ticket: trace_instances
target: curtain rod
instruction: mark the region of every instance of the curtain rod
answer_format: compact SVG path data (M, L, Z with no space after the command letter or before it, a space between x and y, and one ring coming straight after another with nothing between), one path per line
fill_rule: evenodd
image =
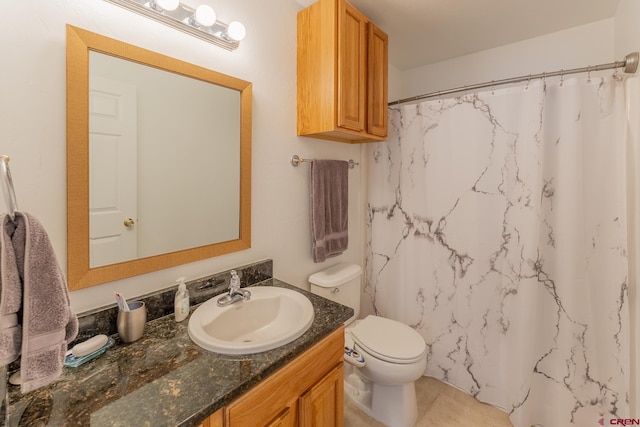
M624 60L620 61L592 66L543 73L503 79L494 81L465 86L424 94L402 99L388 103L388 107L414 101L471 90L513 83L517 83L534 79L539 79L548 77L563 76L568 74L572 74L621 68L624 67L624 73L635 73L638 67L639 57L639 52L634 52L625 56Z

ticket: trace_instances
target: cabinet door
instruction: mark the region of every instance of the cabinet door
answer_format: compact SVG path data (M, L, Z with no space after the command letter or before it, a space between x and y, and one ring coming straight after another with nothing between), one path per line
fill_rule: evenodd
M299 409L300 411L300 427L321 427L328 426L343 427L343 366L339 365L306 393L300 399Z
M340 0L339 5L344 4L343 8L339 7L338 14L338 97L337 126L356 131L364 131L366 116L366 61L367 57L366 46L366 35L368 19L360 12L348 3Z
M291 407L287 407L271 421L267 423L265 427L296 427L295 411Z
M310 393L317 389L327 375L335 375L335 371L338 365L342 368L344 345L344 327L342 326L317 344L271 375L225 408L224 422L226 427L294 427L298 425L300 410L299 406L301 395ZM340 412L340 424L326 424L322 426L342 426L343 406L342 398L343 390L342 376L340 377L339 390L334 393L340 393L339 406L335 406L336 410ZM318 390L311 396L317 398Z
M367 133L382 137L387 137L388 89L388 35L372 23L368 22L368 41L367 45L368 53L367 80Z
M199 425L196 427L223 427L223 410L221 409L206 419Z
M271 396L279 394L277 390L270 390L269 394L260 396L259 403L267 403L263 405L256 404L251 408L244 409L241 411L231 411L226 422L226 427L297 427L297 417L298 415L297 408L298 401L297 396L285 403L280 403L278 399L270 399Z

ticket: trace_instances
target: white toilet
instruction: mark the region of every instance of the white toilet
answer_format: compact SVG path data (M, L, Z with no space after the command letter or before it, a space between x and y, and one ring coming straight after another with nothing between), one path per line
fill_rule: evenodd
M422 376L426 367L426 344L421 335L407 325L393 320L371 315L361 320L357 320L360 308L360 284L361 270L360 265L340 263L310 276L311 292L354 309L354 316L345 322L345 346L353 348L364 357L364 366L358 367L345 363L345 394L360 408L366 413L381 422L391 427L412 427L417 418L417 405L414 382Z

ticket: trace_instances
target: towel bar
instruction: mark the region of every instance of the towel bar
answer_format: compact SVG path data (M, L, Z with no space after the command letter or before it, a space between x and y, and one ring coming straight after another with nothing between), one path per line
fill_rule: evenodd
M309 162L309 163L313 162L313 159L306 159L302 158L297 155L293 155L291 158L291 162L292 166L297 167L300 163L305 162ZM360 164L352 159L351 158L348 162L348 165L351 170L352 169L356 166Z
M18 208L16 200L15 193L11 177L9 166L10 156L0 154L0 170L2 173L0 177L0 180L2 184L2 190L4 197L5 203L8 210L8 214L12 220L15 220L15 213Z

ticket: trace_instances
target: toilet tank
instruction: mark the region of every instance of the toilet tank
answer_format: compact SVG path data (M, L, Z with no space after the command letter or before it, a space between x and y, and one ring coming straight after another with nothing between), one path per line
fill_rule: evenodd
M323 297L354 309L354 316L347 320L344 324L348 324L352 321L357 318L360 310L361 285L361 277L362 271L360 266L356 264L341 263L313 274L309 277L310 289L312 293Z

